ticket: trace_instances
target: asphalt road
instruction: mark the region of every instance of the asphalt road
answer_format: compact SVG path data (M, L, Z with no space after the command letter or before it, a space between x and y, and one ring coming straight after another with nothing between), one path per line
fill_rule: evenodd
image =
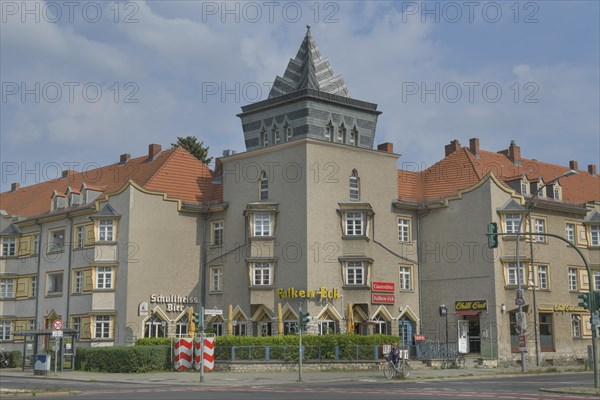
M558 399L571 400L586 398L580 395L553 394L538 391L543 387L561 387L589 385L591 374L587 373L572 374L512 376L508 377L446 380L433 381L425 380L406 381L396 380L388 381L383 378L373 378L348 382L325 382L230 386L205 383L173 386L162 384L143 384L72 381L47 379L41 382L35 379L7 377L2 379L2 388L34 388L52 390L44 393L41 397L67 398L67 391L72 391L72 398L84 398L88 400L102 400L141 399L145 400L164 399L233 399L270 399L303 400L307 398L340 400L345 399L446 399L501 399L554 400ZM30 397L21 395L20 399Z

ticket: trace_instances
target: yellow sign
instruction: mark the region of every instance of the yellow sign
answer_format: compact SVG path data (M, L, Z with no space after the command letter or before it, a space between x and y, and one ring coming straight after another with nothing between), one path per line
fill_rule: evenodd
M299 290L293 287L285 288L278 288L277 291L278 298L282 299L289 298L305 298L309 299L319 297L322 299L336 299L340 297L339 291L337 288L329 289L326 287L321 287L317 290Z
M487 301L485 300L480 300L476 301L456 301L455 304L455 310L458 311L479 311L486 310L487 308Z
M571 305L559 304L555 304L553 308L553 311L558 312L586 312L586 310L582 308Z

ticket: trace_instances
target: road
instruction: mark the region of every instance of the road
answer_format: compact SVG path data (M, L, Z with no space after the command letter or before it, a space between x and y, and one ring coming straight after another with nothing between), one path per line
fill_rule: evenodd
M7 377L2 379L2 388L23 388L52 389L43 396L66 398L65 391L74 391L72 398L80 397L89 400L102 400L141 399L145 400L164 399L267 399L304 400L308 397L312 398L341 400L345 399L356 400L373 399L501 399L554 400L558 399L571 400L586 398L580 395L553 394L538 391L539 387L561 387L589 385L591 373L516 376L472 379L467 378L434 381L424 380L403 381L399 380L388 381L382 378L373 378L342 382L322 382L275 384L260 384L235 386L204 383L184 385L174 385L150 383L120 383L73 381L46 379L42 381L30 378L19 378ZM29 398L23 395L18 398Z

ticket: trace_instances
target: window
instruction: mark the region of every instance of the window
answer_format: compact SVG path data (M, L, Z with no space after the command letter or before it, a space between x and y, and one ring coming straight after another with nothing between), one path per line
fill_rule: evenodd
M592 290L600 290L600 271L596 270L594 270L593 272L592 270L593 276L593 281L594 289ZM597 306L598 308L598 305Z
M83 248L85 243L85 226L83 225L79 225L75 227L75 232L76 248Z
M79 340L80 338L80 333L82 328L81 321L81 317L72 317L72 329L75 330L76 334L76 339Z
M525 180L521 180L521 194L523 195L527 195L528 193L528 187L529 185L527 181Z
M276 144L280 142L280 132L278 128L276 127L274 127L272 131L273 131L274 143Z
M65 229L54 230L49 232L48 245L48 252L60 252L64 251L65 235Z
M74 272L74 293L82 293L83 289L83 271L79 270Z
M6 257L11 256L15 256L16 254L16 237L6 237L2 239L2 256Z
M410 219L408 218L398 218L398 241L401 242L410 242Z
M572 334L573 338L581 338L582 336L581 316L578 314L573 314L572 317Z
M517 233L519 227L519 223L521 218L520 214L506 214L505 217L505 233L513 234Z
M519 284L518 278L520 280L521 284L525 284L526 280L525 279L525 275L523 263L519 263L519 268L517 267L517 263L513 262L508 264L507 279L507 285L513 285L515 286ZM519 277L517 277L517 269L518 271Z
M351 131L350 140L350 144L353 145L357 145L358 141L358 131L355 125Z
M286 141L290 141L291 140L293 135L292 128L287 121L286 124L284 126L284 130L286 134Z
M364 235L363 222L364 214L360 212L345 212L345 235L352 236L360 236Z
M99 315L95 317L95 338L106 339L111 337L110 332L110 325L111 317L107 315Z
M146 322L145 325L144 337L150 338L157 337L166 337L166 322L157 314L151 312L150 316Z
M32 235L33 249L32 248L34 256L35 255L39 254L39 235L40 234L36 233Z
M100 266L96 268L96 289L112 289L112 273L113 275L112 267L108 266Z
M269 185L268 178L264 170L261 174L260 181L260 185L259 192L260 190L259 197L260 201L267 201L268 199L269 189Z
M0 279L0 298L10 298L14 297L14 280L12 279Z
M550 352L554 351L553 328L553 318L552 314L548 313L538 313L539 319L539 330L540 350L543 352Z
M405 267L400 267L399 271L400 275L400 290L412 290L412 286L411 267L409 266L403 266Z
M296 320L288 320L284 321L284 329L283 333L284 335L295 334L299 331L298 325L298 321Z
M187 337L188 335L188 327L189 323L187 315L182 317L176 323L176 329L175 336L180 338L183 337Z
M577 277L577 269L575 268L569 268L568 271L568 285L569 291L576 291L578 290Z
M590 226L591 238L591 246L600 246L600 225L592 225Z
M233 335L236 336L246 336L247 334L247 323L243 321L234 320L233 323Z
M555 200L560 200L560 196L561 192L560 188L556 183L553 188L553 190L554 196L553 196Z
M32 276L30 279L30 297L35 297L37 296L38 288L38 277L36 276Z
M4 320L0 321L0 340L5 341L13 340L12 339L12 321L8 320Z
M212 267L210 270L210 285L211 283L210 290L213 292L218 292L222 291L223 272L223 268L221 267Z
M334 140L334 127L331 121L326 125L325 134L325 138L332 141Z
M350 200L358 201L360 198L359 178L356 170L353 170L351 175L349 179L349 196Z
M571 243L575 243L575 224L573 223L566 223L566 232L567 240L571 242Z
M114 221L110 219L101 219L99 222L99 236L98 234L99 241L108 241L110 242L114 240L113 233L113 227Z
M268 134L264 129L261 134L263 142L263 147L264 147L268 146L269 142L269 138Z
M375 323L374 329L374 333L377 334L388 334L388 323L380 316L382 315L378 315L373 319L374 325Z
M545 220L541 219L536 219L534 220L535 232L538 233L545 233ZM538 242L545 242L545 236L543 235L536 235L534 239Z
M270 236L270 213L266 212L258 212L253 214L253 226L254 236Z
M338 131L338 136L337 138L339 142L344 143L346 142L346 129L343 122Z
M318 322L318 333L321 335L331 334L335 334L338 332L337 325L336 321L326 320L322 320Z
M547 290L548 288L548 266L544 265L539 265L537 266L538 288L541 290Z
M47 276L47 295L56 295L62 293L63 283L63 271L58 273L49 273Z
M366 281L365 264L363 261L347 261L345 269L345 285L366 285Z
M252 274L253 278L253 286L259 286L272 285L272 267L270 263L254 263L252 268L253 268Z
M219 246L223 245L223 239L224 225L223 221L219 221L215 222L212 222L212 236L211 245L215 246Z

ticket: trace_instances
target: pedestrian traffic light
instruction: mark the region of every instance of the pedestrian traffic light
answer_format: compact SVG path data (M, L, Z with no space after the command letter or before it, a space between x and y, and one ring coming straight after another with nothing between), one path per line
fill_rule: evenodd
M488 247L492 249L498 247L498 230L497 223L493 222L492 222L488 224Z
M309 318L310 314L307 312L300 311L299 319L299 323L301 332L306 332L308 329Z
M582 294L578 294L578 298L580 299L578 305L579 306L587 310L590 310L590 302L589 293L580 293Z

